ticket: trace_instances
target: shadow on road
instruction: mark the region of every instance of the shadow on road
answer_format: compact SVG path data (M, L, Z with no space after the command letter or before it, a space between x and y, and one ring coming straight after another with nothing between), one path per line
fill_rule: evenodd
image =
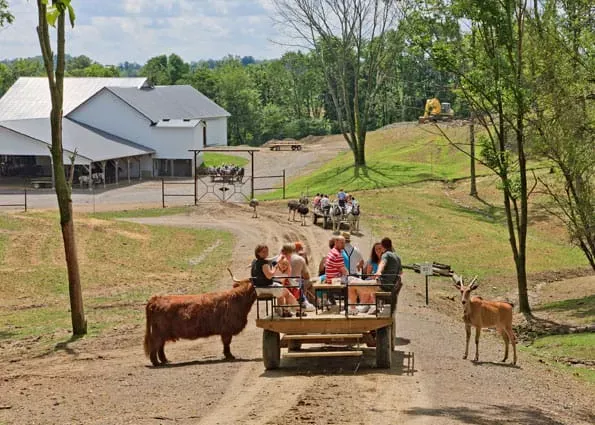
M336 357L332 358L324 357L293 358L281 360L281 369L265 371L259 376L269 378L284 377L291 375L325 376L332 375L340 376L357 375L366 375L381 374L399 376L413 376L416 372L414 361L414 353L401 351L393 351L391 361L392 365L390 369L382 369L376 368L375 348L360 348L364 353L362 357ZM303 350L305 353L309 350Z
M438 418L450 418L466 424L485 425L520 424L543 425L563 425L564 423L551 418L547 413L535 408L522 406L506 405L480 405L474 408L463 407L423 408L415 407L405 410L404 413L411 416L429 417Z
M234 363L257 362L262 362L262 358L237 358L233 360L228 360L224 358L201 360L196 360L184 362L174 363L168 363L164 365L158 366L146 365L147 368L154 369L164 369L184 367L194 366L201 365L209 365L223 363Z

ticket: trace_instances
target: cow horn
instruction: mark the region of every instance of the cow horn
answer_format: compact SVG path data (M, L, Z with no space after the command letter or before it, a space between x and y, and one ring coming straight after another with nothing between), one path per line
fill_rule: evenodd
M240 283L241 281L235 278L232 272L228 267L227 269L231 276L233 281L236 283Z

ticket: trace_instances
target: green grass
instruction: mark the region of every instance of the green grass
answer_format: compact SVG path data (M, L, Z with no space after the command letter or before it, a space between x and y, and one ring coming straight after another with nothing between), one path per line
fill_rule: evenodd
M514 276L514 268L507 230L499 209L491 206L467 208L444 196L444 189L441 184L435 183L377 191L367 191L357 195L362 207L362 219L371 227L373 234L391 237L396 248L405 263L433 261L449 264L459 273L468 276L478 274L481 280L488 279L491 285L501 286L501 276ZM531 273L585 266L586 260L579 249L570 247L564 239L557 239L541 228L530 228L527 269Z
M120 215L116 213L101 216L80 215L74 220L83 295L90 335L97 335L116 326L134 324L141 325L143 320L143 305L150 295L158 293L195 293L209 291L221 279L221 270L229 265L233 239L230 233L218 231L141 225L106 218ZM50 346L58 340L68 336L70 322L67 274L57 213L29 213L10 217L0 215L1 221L13 220L19 231L2 235L0 247L4 253L0 262L0 296L3 301L0 311L0 340L14 341L41 337L44 346ZM144 212L152 216L154 211Z
M450 180L465 177L468 173L469 160L467 156L448 144L442 137L428 132L424 127L408 127L384 131L370 132L367 137L366 148L367 170L356 175L351 151L342 153L311 174L299 177L291 181L286 190L286 197L296 197L303 193L315 193L320 192L334 194L342 187L349 192L398 186L427 180ZM468 128L448 128L446 131L453 140L460 142L466 142ZM276 199L280 197L281 192L278 191L264 195L262 199ZM488 173L478 165L478 173Z
M178 207L154 208L127 210L114 211L98 212L93 214L89 214L90 217L101 219L129 218L138 217L156 217L181 214L192 212L194 207L190 206L182 206Z
M233 164L242 167L248 164L249 160L246 158L240 156L230 155L220 153L212 152L204 152L204 166L218 166L224 164Z
M585 297L574 299L570 299L558 301L537 306L534 310L537 312L541 311L557 313L561 315L569 316L576 321L587 324L595 323L595 295L590 295Z
M538 338L528 347L521 348L551 364L561 368L567 372L571 372L576 376L592 384L595 384L595 370L592 368L584 367L570 366L563 362L558 362L559 359L563 359L570 358L580 360L595 361L595 333L583 333L581 334L547 336Z

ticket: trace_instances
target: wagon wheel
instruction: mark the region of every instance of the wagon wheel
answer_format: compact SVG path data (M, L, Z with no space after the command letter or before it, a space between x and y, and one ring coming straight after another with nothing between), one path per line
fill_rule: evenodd
M280 362L280 337L279 333L267 330L263 330L263 359L264 365L267 370L275 369L279 368Z
M297 148L298 151L301 151L302 150L302 146L300 145L298 145Z
M386 326L388 327L381 328L376 331L376 364L377 368L383 368L387 369L391 367L391 360L392 355L391 344L390 339L392 331L391 330L392 326Z

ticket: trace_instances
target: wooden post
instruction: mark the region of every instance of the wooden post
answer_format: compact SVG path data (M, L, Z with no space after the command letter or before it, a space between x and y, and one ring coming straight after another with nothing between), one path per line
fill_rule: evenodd
M141 161L141 158L138 158L139 174L139 181L143 180L142 179Z
M128 182L130 185L130 158L127 158L127 176ZM117 174L117 169L116 172Z
M174 160L172 159L169 160L171 164L171 177L174 177L175 176L174 165Z
M102 173L103 186L105 190L106 185L106 181L105 174L106 162L108 161L101 161Z
M286 195L286 173L284 168L283 170L283 199L285 199Z
M118 169L119 160L115 159L117 160L114 160L115 170L115 184L117 185L119 184Z
M162 208L165 208L165 192L164 194L165 187L164 182L164 178L161 179L162 183Z
M251 157L251 199L254 199L254 156L254 152L249 152L249 153Z
M93 162L90 162L89 166L87 166L88 172L88 183L89 189L91 192L93 184L92 177Z
M196 206L198 201L197 190L197 182L198 176L196 172L197 164L197 157L198 153L195 149L194 153L193 166L194 187L194 205Z

